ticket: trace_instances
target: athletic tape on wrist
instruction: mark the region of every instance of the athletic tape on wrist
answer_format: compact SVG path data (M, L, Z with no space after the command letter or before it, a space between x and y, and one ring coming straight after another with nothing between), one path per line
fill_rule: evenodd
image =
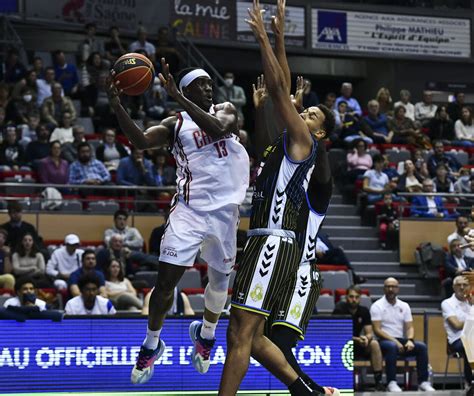
M191 71L184 76L183 77L180 81L179 85L179 89L182 93L183 88L188 86L190 84L196 79L202 77L206 77L210 79L211 78L209 74L204 70L199 68Z

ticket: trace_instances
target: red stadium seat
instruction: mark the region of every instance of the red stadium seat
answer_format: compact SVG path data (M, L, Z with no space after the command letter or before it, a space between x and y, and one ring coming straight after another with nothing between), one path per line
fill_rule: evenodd
M324 264L318 264L318 267L321 272L328 271L348 271L348 267L345 265Z

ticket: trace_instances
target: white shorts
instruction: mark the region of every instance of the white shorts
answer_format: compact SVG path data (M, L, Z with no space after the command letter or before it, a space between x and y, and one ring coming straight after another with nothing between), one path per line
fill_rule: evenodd
M238 205L233 204L208 212L197 211L187 206L183 201L179 201L170 213L167 225L161 242L160 255L160 261L181 266L193 266L197 253L201 249L201 256L210 267L221 273L230 273L235 263L236 254L237 230L240 221Z

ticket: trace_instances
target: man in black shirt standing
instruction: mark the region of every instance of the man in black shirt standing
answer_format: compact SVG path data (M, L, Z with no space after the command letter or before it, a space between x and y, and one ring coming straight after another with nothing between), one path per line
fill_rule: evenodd
M369 309L360 305L361 289L357 286L353 285L348 288L346 292L346 301L342 301L338 302L332 314L338 314L351 315L353 320L353 331L354 353L355 359L370 357L371 362L374 373L376 391L384 391L385 389L382 383L382 355L379 343L375 340L371 322L371 318Z

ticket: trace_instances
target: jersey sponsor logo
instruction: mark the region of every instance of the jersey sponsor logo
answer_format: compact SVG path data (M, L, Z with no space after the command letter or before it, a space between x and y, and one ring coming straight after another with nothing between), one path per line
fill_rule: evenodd
M302 307L300 303L297 303L291 308L290 313L291 317L292 317L296 320L297 320L301 317L302 313Z
M224 258L223 261L224 264L230 263L234 261L235 260L235 256L228 258Z
M178 257L177 250L171 247L166 247L163 251L163 255L177 258Z
M252 291L250 292L250 296L253 301L256 302L261 301L263 298L263 286L261 283L257 283L259 284L256 284Z

